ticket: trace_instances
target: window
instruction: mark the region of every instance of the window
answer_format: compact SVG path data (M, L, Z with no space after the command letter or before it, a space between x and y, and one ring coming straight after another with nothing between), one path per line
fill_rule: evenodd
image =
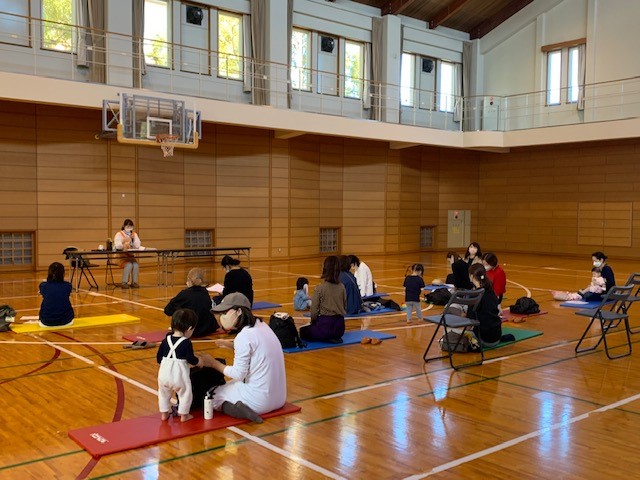
M434 246L433 242L434 238L434 234L435 226L420 226L420 248L430 248Z
M71 0L42 0L42 18L43 22L42 31L42 48L66 52L72 52L73 36L74 10L73 6L75 2Z
M363 59L363 44L349 41L345 41L345 64L344 97L360 99L362 98Z
M415 59L414 55L407 53L403 53L401 61L401 105L413 107L414 105L415 72Z
M214 238L212 230L185 230L185 248L200 248L213 247L213 238ZM208 255L207 252L189 252L187 256Z
M579 85L578 74L579 76L579 47L573 47L568 49L568 97L567 101L570 103L575 103L578 101Z
M224 12L219 12L218 17L218 49L219 53L218 62L218 77L240 80L243 76L242 39L242 33L241 29L242 21L242 16Z
M300 90L311 91L311 35L309 31L293 29L291 41L292 45L291 74L291 80L292 88Z
M6 266L21 265L25 266L33 264L33 232L21 233L4 232L0 234L0 265Z
M546 54L546 104L549 106L561 105L563 103L574 103L578 102L580 87L580 52L585 42L585 38L542 47L542 51Z
M338 240L339 228L320 228L320 234L319 245L320 253L334 253L338 252Z
M452 62L441 61L439 70L438 109L439 111L452 113L454 108L455 100L454 96L455 66Z
M150 65L165 67L170 67L169 42L169 12L167 0L145 0L144 29L144 48L145 62Z
M562 54L561 50L558 50L547 53L547 105L559 105L561 102L560 98L562 77L561 72L562 68Z

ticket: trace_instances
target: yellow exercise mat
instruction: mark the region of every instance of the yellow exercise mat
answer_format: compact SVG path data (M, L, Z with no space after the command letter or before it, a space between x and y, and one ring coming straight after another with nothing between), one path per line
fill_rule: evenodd
M28 333L54 331L95 327L119 324L125 324L139 322L140 318L126 314L109 315L75 318L72 325L67 325L52 327L41 327L39 323L17 324L11 324L10 329L16 333Z

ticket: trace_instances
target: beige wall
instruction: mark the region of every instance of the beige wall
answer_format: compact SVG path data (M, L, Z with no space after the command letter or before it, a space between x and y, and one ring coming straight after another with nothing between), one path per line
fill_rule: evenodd
M426 146L392 151L385 142L307 135L286 140L276 139L269 130L206 124L198 150L176 150L173 157L163 157L159 148L140 147L94 138L100 127L100 111L9 102L0 102L0 173L4 181L0 196L0 231L36 231L38 268L61 259L60 251L67 245L93 249L120 228L123 218L134 218L144 244L159 248L184 247L184 229L214 229L217 246L252 246L252 259L317 256L319 227L340 227L342 252L363 255L418 251L420 225L435 225L435 249L446 250L446 226L448 209L467 209L472 211L472 239L479 241L485 250L547 252L562 254L585 254L599 248L616 257L638 257L633 247L640 241L633 214L640 192L640 140L516 149L506 155Z

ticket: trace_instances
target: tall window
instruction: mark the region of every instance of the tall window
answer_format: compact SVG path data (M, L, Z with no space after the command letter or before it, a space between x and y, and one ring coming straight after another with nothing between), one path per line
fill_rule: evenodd
M291 41L292 45L291 72L291 76L292 88L300 90L311 91L311 33L305 30L293 29Z
M73 36L73 29L71 25L74 23L74 10L73 6L75 2L71 0L42 0L42 17L43 21L42 32L42 48L67 52L72 52Z
M546 61L547 72L546 103L550 106L577 102L580 88L579 74L580 56L580 46L571 41L569 46L564 46L561 44L552 45L548 47L542 47L547 56Z
M170 67L169 42L169 10L167 0L145 0L144 31L144 48L145 62L150 65L165 67Z
M218 17L218 49L219 53L218 60L218 76L220 77L241 80L243 75L242 30L241 32L242 16L225 12L219 12Z
M415 59L414 55L407 53L403 53L401 63L401 105L413 107L414 105L415 72Z
M562 54L561 49L547 53L547 105L557 105L561 103L560 94L561 94L562 72Z
M439 78L438 110L444 112L453 112L455 102L454 93L455 72L454 63L443 61L440 64L439 75L438 80Z
M570 103L575 103L578 101L579 85L579 47L573 47L568 49L568 97L567 101Z
M349 41L345 41L345 69L344 92L345 97L361 99L362 95L363 63L363 44Z

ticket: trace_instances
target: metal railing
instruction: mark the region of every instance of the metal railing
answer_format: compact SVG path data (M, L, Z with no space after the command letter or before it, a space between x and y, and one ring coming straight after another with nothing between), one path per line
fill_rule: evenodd
M320 70L297 68L298 76L296 83L291 81L291 66L275 62L258 62L250 58L174 43L167 43L35 18L0 12L0 71L116 86L126 89L144 88L158 92L239 103L265 105L277 108L444 130L461 131L489 130L503 131L634 118L640 116L640 77L586 85L584 89L584 108L578 109L577 103L546 104L547 92L541 91L505 96L456 97L429 90L411 89L407 98L407 88ZM167 66L147 64L143 53L135 54L135 46L154 41L167 53ZM45 42L44 33L46 29L67 32L67 41L59 45ZM356 85L361 98L345 97L345 84ZM410 105L401 105L401 91ZM567 98L566 89L561 92L561 98ZM304 88L293 88L294 84Z

